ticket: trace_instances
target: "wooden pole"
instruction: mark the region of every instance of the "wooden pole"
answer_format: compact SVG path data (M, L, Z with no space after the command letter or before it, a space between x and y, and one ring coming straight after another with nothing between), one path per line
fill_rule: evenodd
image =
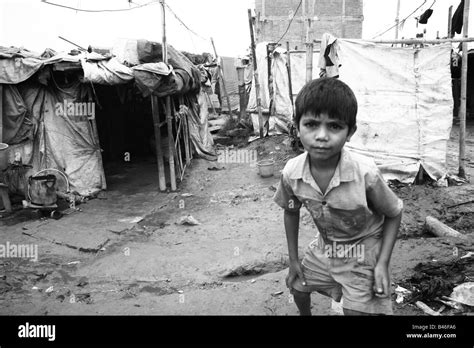
M310 33L311 29L311 19L309 18L307 19L306 36L306 83L310 82L313 78L312 74L313 68L313 41L310 39L311 35Z
M211 41L213 48L215 56L216 56L219 78L221 81L220 87L221 85L225 96L229 112L229 114L232 118L232 112L229 95L228 95L225 84L223 68L221 64L220 65L220 60L216 50L214 42L212 37L211 36Z
M154 126L155 142L158 171L159 187L160 191L166 191L166 183L165 170L163 156L161 135L160 126L161 128L159 110L158 97L151 94L152 113Z
M165 101L165 110L168 134L169 150L169 167L170 175L171 191L176 191L176 177L175 173L174 150L174 143L173 130L172 119L173 115L171 112L171 103L170 96L166 96ZM162 59L165 64L167 64L167 52L166 29L166 21L165 0L160 0L162 16Z
M264 138L263 131L263 122L264 124L261 106L260 87L258 72L257 67L257 62L255 48L255 43L253 27L251 10L248 8L248 14L249 24L251 39L251 48L253 63L252 61L254 72L255 88L257 107L259 123L259 134L260 138Z
M175 191L177 187L176 186L175 161L174 160L174 141L173 132L172 119L173 115L171 111L171 105L170 96L167 96L165 101L166 115L168 133L169 149L169 167L170 175L171 191Z
M190 150L189 135L187 115L182 115L183 129L184 144L185 150L186 165L189 165L191 161ZM179 96L179 101L180 105L185 105L183 96Z
M452 12L453 8L452 4L449 8L448 13L448 31L447 36L448 38L452 38L454 36L451 34L452 26Z
M294 117L294 105L293 94L291 76L291 68L290 49L290 44L287 40L286 44L287 52L287 70L288 76L289 94L290 98L292 107L292 113L293 113L292 117Z
M165 4L165 0L160 0L162 17L162 61L167 64L167 48L166 31L166 27Z
M395 40L398 40L399 32L399 22L400 4L400 0L397 1L397 6L395 22Z
M246 116L246 102L245 81L245 67L241 66L237 66L239 67L236 67L238 79L239 104L240 111L239 114L239 123L240 121L241 120L245 120Z
M466 178L465 167L465 148L466 126L466 115L467 107L466 103L467 89L467 81L468 59L468 46L466 40L462 44L462 56L461 79L461 101L459 117L460 117L460 126L459 149L459 169L458 176L462 178ZM463 38L468 38L468 28L469 14L470 0L464 0L463 23Z

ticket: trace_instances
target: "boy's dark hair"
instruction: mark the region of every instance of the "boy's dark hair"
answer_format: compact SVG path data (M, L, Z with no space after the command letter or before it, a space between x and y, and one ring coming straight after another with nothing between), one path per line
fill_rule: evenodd
M338 119L348 124L350 130L356 126L356 116L358 108L357 100L353 92L349 86L337 78L320 78L311 81L304 85L297 97L295 103L295 114L294 123L299 130L299 122L303 114L310 112L316 115L323 113L327 113L330 117Z

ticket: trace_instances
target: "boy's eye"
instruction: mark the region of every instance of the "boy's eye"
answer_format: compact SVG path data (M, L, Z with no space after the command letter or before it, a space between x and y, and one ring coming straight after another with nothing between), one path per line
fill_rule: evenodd
M312 128L317 126L318 125L317 123L313 121L309 121L309 122L304 123L305 127Z
M333 123L329 125L330 130L331 129L338 130L343 129L343 126L339 124L335 123Z

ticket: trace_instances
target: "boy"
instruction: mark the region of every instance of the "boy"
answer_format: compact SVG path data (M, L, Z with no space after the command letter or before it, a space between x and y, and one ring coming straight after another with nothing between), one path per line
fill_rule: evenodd
M389 262L400 224L403 204L387 185L373 161L343 149L345 143L350 140L356 130L357 101L353 92L344 82L333 78L321 78L307 83L298 94L295 104L295 123L305 152L289 161L283 170L279 187L273 200L284 209L284 223L288 246L290 265L286 281L301 315L311 315L310 302L310 292L317 291L332 298L338 302L343 298L343 310L345 315L393 314L390 293ZM299 210L302 204L308 209L320 233L309 246L301 263L298 257Z

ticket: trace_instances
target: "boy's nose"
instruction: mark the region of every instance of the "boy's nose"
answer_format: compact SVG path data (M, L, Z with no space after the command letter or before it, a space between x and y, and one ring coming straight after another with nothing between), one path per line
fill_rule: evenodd
M317 131L316 132L315 136L316 140L328 140L328 132L326 128L327 127L319 127Z

